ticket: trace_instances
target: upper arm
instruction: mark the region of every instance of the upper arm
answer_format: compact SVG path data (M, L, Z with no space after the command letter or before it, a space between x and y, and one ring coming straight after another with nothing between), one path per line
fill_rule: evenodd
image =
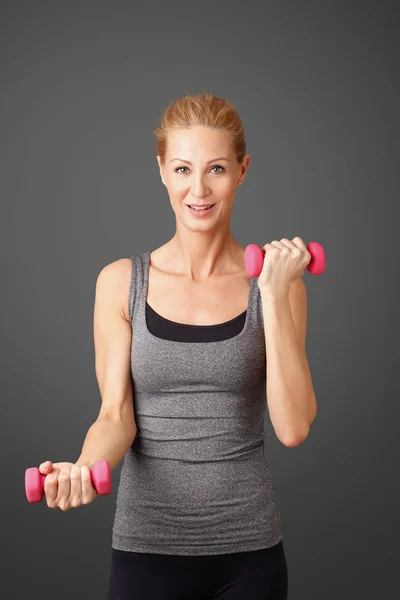
M132 426L134 432L136 428L133 403L133 394L130 362L132 333L131 325L126 315L131 272L131 259L119 259L103 268L97 277L96 287L93 323L94 327L95 369L102 401L99 417L108 417L122 420Z
M307 318L307 297L306 286L302 278L303 277L298 277L292 284L289 291L289 300L297 338L302 349L306 348Z

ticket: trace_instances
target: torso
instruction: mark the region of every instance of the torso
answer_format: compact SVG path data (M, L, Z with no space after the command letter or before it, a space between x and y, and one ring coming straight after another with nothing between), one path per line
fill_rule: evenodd
M188 277L169 272L165 258L164 245L151 253L150 260L147 302L153 310L166 319L179 323L191 325L212 325L224 323L242 314L248 307L248 303L251 280L244 267L244 247L238 255L237 272L215 275L205 283L190 281ZM123 307L125 319L128 314L128 302L125 288L124 292ZM129 269L129 280L131 272Z

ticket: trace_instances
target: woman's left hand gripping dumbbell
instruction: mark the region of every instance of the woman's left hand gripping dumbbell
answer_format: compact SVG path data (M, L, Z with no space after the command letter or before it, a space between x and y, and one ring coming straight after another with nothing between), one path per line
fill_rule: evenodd
M90 470L88 466L80 466L70 462L56 462L46 461L39 466L39 471L41 475L45 476L44 483L44 494L48 508L59 508L64 511L90 503L99 495L96 491L92 484ZM38 501L36 499L30 501Z

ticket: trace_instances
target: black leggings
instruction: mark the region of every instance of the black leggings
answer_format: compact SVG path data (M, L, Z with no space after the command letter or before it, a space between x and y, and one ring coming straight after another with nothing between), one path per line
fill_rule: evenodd
M288 588L288 575L286 559L283 546L283 539L278 544L264 549L226 554L201 556L170 555L132 552L111 549L111 567L107 600L244 600L287 600Z

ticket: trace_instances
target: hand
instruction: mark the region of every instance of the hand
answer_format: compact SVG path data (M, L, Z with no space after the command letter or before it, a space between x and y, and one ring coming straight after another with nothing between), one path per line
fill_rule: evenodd
M87 466L79 466L73 463L67 462L56 462L46 461L39 466L40 473L47 475L44 484L44 492L48 508L59 508L63 511L67 511L71 508L76 508L82 505L91 503L98 495L92 485L90 471Z
M303 275L307 266L312 258L303 240L299 237L296 237L291 241L283 237L280 242L275 240L267 244L262 248L265 252L263 267L258 279L258 286L261 292L274 297L281 297L288 296L291 284L299 277Z

